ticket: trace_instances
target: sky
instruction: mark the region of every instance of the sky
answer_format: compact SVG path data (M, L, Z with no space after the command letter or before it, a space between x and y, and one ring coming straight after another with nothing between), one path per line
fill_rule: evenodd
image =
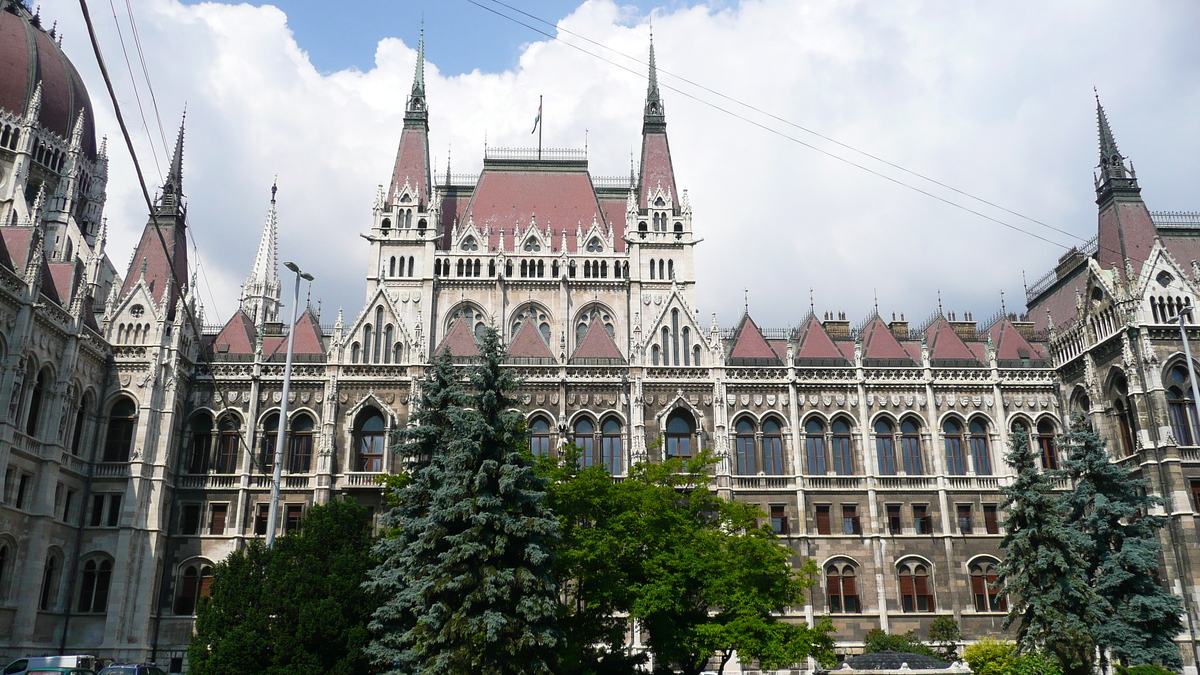
M481 169L483 145L528 145L539 94L544 96L546 147L587 147L592 175L627 175L631 151L639 147L647 46L652 26L677 181L690 195L694 216L698 310L732 327L746 304L760 326L794 326L809 312L841 311L857 322L875 309L918 323L939 307L983 320L1001 308L1022 312L1024 291L1069 248L1094 236L1097 222L1092 172L1098 161L1094 89L1100 94L1121 151L1132 160L1151 211L1200 211L1200 40L1200 4L1180 1L944 2L753 0L714 3L503 0L532 19L492 0L423 2L289 2L267 5L130 0L90 4L103 52L148 179L159 184L182 112L187 105L184 184L206 324L223 323L237 307L239 288L253 262L273 183L277 176L281 260L294 260L317 277L310 292L328 324L341 306L348 322L363 308L368 245L357 235L368 231L376 186L389 181L424 16L432 152L438 172L473 173ZM146 220L145 209L75 1L43 0L42 17L59 23L65 49L89 85L99 133L109 135L108 251L122 274ZM502 12L560 38L556 41L493 13ZM154 90L152 100L140 65L144 61ZM140 59L126 7L136 20Z

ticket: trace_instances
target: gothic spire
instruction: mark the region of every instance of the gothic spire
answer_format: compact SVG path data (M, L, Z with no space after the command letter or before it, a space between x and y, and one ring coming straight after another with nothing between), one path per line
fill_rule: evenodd
M257 325L278 320L278 313L281 302L281 284L278 274L278 257L277 253L278 227L276 204L277 183L272 185L270 204L253 267L243 285L243 294L242 307Z
M424 75L424 30L422 25L418 46L418 52L415 67L414 80L406 111L406 119L415 113L423 117L426 113L426 105Z
M651 31L649 50L649 63L648 86L644 117L644 127L651 125L665 125L665 113L658 85L656 64L652 33Z
M1119 152L1105 113L1097 93L1096 94L1097 118L1100 148L1100 160L1102 165L1121 157Z
M162 188L162 199L161 204L164 210L180 206L182 198L182 164L186 115L186 109L182 116L175 147L168 174Z

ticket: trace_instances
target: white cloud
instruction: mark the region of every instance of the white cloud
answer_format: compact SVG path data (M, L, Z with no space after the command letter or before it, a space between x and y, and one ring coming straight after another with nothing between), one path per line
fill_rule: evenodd
M1200 169L1200 47L1194 38L1200 7L1186 3L1071 2L945 3L806 2L759 0L721 9L699 7L662 10L653 16L659 67L1082 237L1094 235L1095 217L1090 171L1096 162L1092 85L1099 87L1121 148L1135 163L1151 210L1200 210L1193 186ZM192 229L215 301L204 294L210 321L228 317L253 257L273 178L278 172L282 258L297 260L319 277L313 294L324 299L326 322L339 304L352 316L362 305L367 245L356 235L367 228L376 184L388 181L415 59L415 23L378 44L375 68L320 75L294 40L281 10L268 6L205 4L185 6L172 0L133 2L169 141L185 99L189 108L185 179ZM677 181L691 193L697 232L706 239L698 250L699 309L718 312L724 325L735 322L748 286L752 311L762 326L793 325L807 310L807 289L814 288L818 310L847 310L855 319L870 310L876 292L881 313L904 312L915 322L934 309L939 288L948 310L973 311L979 319L997 309L1003 288L1011 310L1021 307L1022 269L1031 281L1051 267L1061 250L880 179L670 91L664 91ZM545 96L545 145L581 146L587 129L593 175L625 174L639 139L645 77L626 72L556 42L528 44L515 71L442 77L437 58L470 35L429 35L427 43L431 146L441 172L451 145L455 173L479 170L485 132L491 145L527 144L539 93ZM140 197L73 3L55 0L42 11L67 31L65 47L90 84L99 129L110 136L109 251L122 267L146 219ZM647 21L605 0L581 4L560 26L641 58L646 48ZM101 39L128 120L141 127L110 13L97 13ZM924 187L928 185L662 75L662 80L786 133ZM954 196L963 203L1057 241L1074 243L1063 235ZM138 129L139 154L154 174L144 130Z

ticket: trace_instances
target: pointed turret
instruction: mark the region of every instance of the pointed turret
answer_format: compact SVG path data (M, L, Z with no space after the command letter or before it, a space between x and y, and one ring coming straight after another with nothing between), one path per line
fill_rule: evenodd
M243 309L257 325L278 321L278 316L281 303L281 284L278 274L278 259L277 255L278 227L276 207L277 184L272 184L270 205L253 267L243 286Z
M654 200L651 195L660 193L665 196L663 206L676 206L677 194L672 163L666 131L665 112L659 89L654 48L652 36L649 51L649 64L648 87L644 113L640 174L638 180L638 190L639 208L644 212Z
M1148 256L1157 236L1156 230L1141 196L1136 174L1119 151L1105 112L1097 95L1096 100L1100 158L1095 184L1099 209L1099 239L1098 260L1105 269L1123 268L1126 260L1132 261L1134 274L1138 272Z
M424 72L424 37L422 28L418 48L413 85L407 104L403 128L388 196L388 204L397 204L401 198L407 184L412 191L409 204L425 209L429 203L430 189L432 184L428 134L428 114L425 95Z
M182 164L186 115L185 111L179 129L176 143L168 174L162 187L162 192L159 205L159 214L165 215L173 211L181 212L183 195L182 188Z

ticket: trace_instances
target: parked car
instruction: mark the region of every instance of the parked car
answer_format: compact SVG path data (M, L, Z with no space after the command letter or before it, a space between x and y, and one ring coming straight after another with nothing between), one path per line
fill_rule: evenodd
M98 675L167 675L164 671L155 665L143 664L114 664L106 667L101 670Z
M67 673L71 675L94 675L96 657L88 655L70 655L68 656L42 656L18 658L6 666L3 671L3 675L32 675L39 674L43 675Z

